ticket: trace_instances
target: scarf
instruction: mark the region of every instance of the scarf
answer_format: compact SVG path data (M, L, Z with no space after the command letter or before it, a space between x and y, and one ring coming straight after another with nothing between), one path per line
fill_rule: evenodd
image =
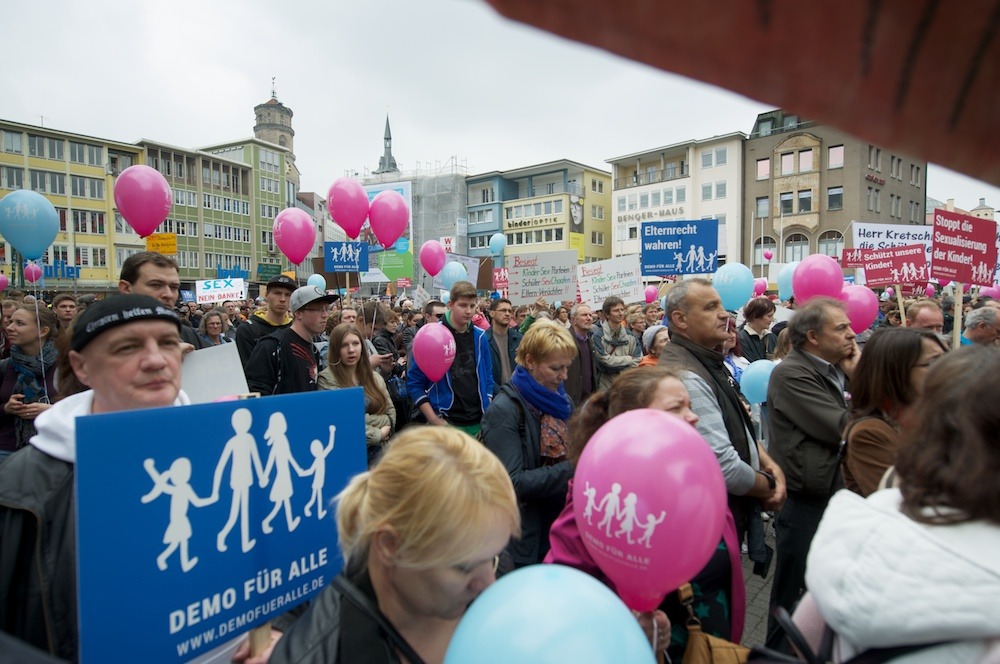
M539 384L524 367L518 366L512 374L511 383L540 421L540 453L544 465L557 462L565 458L567 451L568 431L567 422L572 410L572 402L566 394L564 386L560 384L557 392Z
M22 402L26 404L31 403L51 403L52 395L48 394L44 374L54 367L58 353L53 342L49 339L43 346L39 355L25 355L17 345L11 347L10 361L15 374L13 394L24 394ZM18 449L24 446L36 432L33 420L15 417L15 445Z

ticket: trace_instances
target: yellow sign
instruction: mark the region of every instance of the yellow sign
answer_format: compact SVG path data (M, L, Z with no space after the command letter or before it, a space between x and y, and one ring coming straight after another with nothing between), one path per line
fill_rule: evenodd
M293 271L283 271L282 274L294 280L298 277L296 277L296 272L292 270Z
M569 246L571 250L576 250L578 255L578 263L584 263L584 233L569 233Z
M155 252L167 255L177 255L177 233L157 233L148 236L146 239L146 245L147 251Z

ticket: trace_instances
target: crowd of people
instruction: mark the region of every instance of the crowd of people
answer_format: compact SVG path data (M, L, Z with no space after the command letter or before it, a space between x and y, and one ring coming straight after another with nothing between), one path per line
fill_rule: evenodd
M714 453L728 494L726 525L715 552L692 581L693 608L706 632L738 643L744 634L745 596L742 556L750 558L755 574L772 578L771 608L788 610L812 644L834 629L837 662L874 648L908 647L908 661L1000 661L1000 612L990 593L1000 585L1000 569L991 544L1000 544L1000 493L994 480L1000 465L1000 416L987 403L1000 375L1000 302L966 295L885 302L871 328L857 335L841 301L818 296L799 306L767 295L750 299L740 311L727 311L710 280L690 277L670 286L662 300L634 304L609 296L599 305L537 302L516 306L505 297L484 297L469 282L457 282L442 300L351 301L280 274L267 283L260 298L206 305L181 302L177 263L168 257L145 251L125 261L117 294L99 299L58 294L49 304L11 292L3 302L3 340L0 351L0 643L32 662L77 660L72 490L75 416L187 404L179 373L182 354L234 342L251 392L264 396L361 387L368 469L337 497L336 526L346 568L308 606L274 621L271 642L262 654L241 645L236 662L440 662L465 608L498 577L524 566L553 563L579 568L615 589L586 549L575 522L572 498L575 464L596 430L622 412L646 408L671 412L695 428ZM679 662L687 646L686 607L670 592L655 612L635 615L657 650ZM432 380L413 353L414 339L426 325L443 325L455 340L455 358L440 380ZM741 378L753 361L775 361L765 400L751 403L741 391ZM771 620L765 644L788 652L787 625ZM950 348L955 305L965 307L959 350Z

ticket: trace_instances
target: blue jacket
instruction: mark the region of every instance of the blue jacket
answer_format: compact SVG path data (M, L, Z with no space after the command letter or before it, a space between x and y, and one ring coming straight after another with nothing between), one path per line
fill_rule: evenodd
M424 374L414 356L407 372L407 391L415 409L418 409L421 404L429 401L435 413L447 420L449 411L454 402L454 395L452 390L450 374L446 373L440 381L433 382ZM474 341L474 354L476 362L476 372L482 411L484 412L490 403L494 389L492 359L488 340L485 332L470 323ZM437 324L445 325L450 331L455 332L444 320Z
M494 339L492 325L485 333L490 346L492 357L492 368L494 384L493 397L497 395L502 387L501 378L502 371L499 354L500 350L498 345ZM508 342L509 362L512 373L516 365L516 353L523 335L516 327L508 327Z

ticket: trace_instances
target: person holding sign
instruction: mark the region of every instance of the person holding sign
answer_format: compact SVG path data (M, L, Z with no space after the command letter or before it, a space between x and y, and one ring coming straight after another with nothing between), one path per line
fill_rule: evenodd
M453 427L413 427L398 435L374 469L356 476L337 498L337 529L345 568L276 644L269 664L335 664L339 662L398 661L404 655L407 661L441 662L457 625L470 603L494 581L497 560L510 539L520 535L520 518L513 487L501 462L482 445Z
M73 500L76 418L93 414L186 404L190 401L180 389L182 345L179 318L172 308L150 297L132 294L112 297L96 303L83 312L74 325L68 358L76 378L91 389L60 400L34 420L37 432L28 445L0 465L0 549L4 563L0 567L0 629L65 660L75 661L78 656L74 504Z

